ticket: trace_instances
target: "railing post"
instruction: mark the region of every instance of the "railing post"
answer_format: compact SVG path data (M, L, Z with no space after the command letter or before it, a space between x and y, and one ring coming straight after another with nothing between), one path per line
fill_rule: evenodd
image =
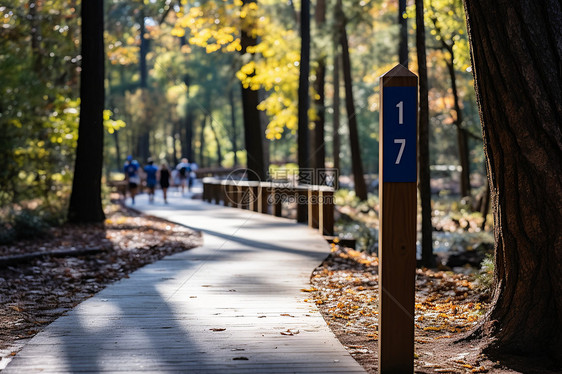
M320 203L319 199L320 195L318 186L310 186L308 190L308 221L309 227L314 228L319 228L319 211Z
M211 195L210 191L212 187L211 182L209 178L205 178L202 180L203 186L203 193L202 200L208 202L210 202L209 196Z
M282 215L282 189L278 186L272 185L270 188L270 197L271 201L270 202L272 206L272 215L276 216L277 217L281 217Z
M243 181L238 183L239 199L239 208L243 209L247 209L246 210L250 208L250 186L248 182Z
M248 182L249 184L249 197L249 209L255 212L258 212L259 206L260 193L259 186L259 182Z
M223 199L224 193L223 195L222 185L220 181L215 181L212 186L212 198L217 206L218 205L219 205L224 198Z
M261 213L267 214L268 212L269 204L268 200L270 195L268 189L266 182L262 182L258 184L258 211Z
M318 197L319 201L319 230L322 235L330 236L334 235L334 193L333 189L329 188L320 188Z
M296 201L296 212L297 216L296 217L297 222L302 223L306 223L308 215L309 193L310 185L297 185L299 186L292 187Z

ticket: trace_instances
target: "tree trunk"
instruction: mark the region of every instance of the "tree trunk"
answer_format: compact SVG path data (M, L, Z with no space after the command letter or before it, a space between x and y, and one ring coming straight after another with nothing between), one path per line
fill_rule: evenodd
M230 116L231 114L231 130L230 139L232 147L233 155L233 163L235 167L238 165L238 161L237 152L238 148L237 143L236 115L236 107L234 93L234 87L230 87L229 92Z
M103 33L104 23L103 0L83 1L81 10L82 22L82 53L80 95L81 99L79 129L74 175L68 215L68 220L75 223L90 222L102 222L105 218L102 206L101 195L101 182L103 162L103 142L104 130L103 126L104 92L104 44Z
M208 116L209 115L205 114L201 122L200 136L199 141L199 152L198 156L199 160L199 167L205 167L206 165L204 154L205 142L205 129L207 122Z
M309 105L309 83L310 61L310 0L301 0L300 29L301 37L300 72L299 77L298 100L298 123L297 138L299 177L299 183L309 184L313 181L303 176L308 176L310 164L309 143L308 137L309 133L308 113Z
M113 134L114 134L115 147L116 151L116 170L122 170L120 169L124 166L123 165L121 158L121 152L119 138L119 130L115 130Z
M186 113L184 129L184 140L182 143L182 157L186 157L189 161L193 160L194 155L193 148L193 111L190 102L190 82L189 75L184 76L184 83L186 86L186 96L187 100L186 107Z
M356 196L361 200L367 200L367 190L364 178L359 141L356 116L353 96L351 70L351 65L349 53L348 40L344 22L341 31L340 43L342 48L342 57L345 92L345 97L348 120L350 143L352 158L352 168L354 179ZM340 7L340 15L344 20L345 18Z
M430 267L437 266L433 254L433 247L432 232L433 234L431 199L430 176L429 137L429 117L428 86L426 53L424 15L424 9L423 0L416 0L416 43L418 67L420 98L418 139L419 165L419 189L421 204L422 262L423 266Z
M334 61L333 84L333 166L336 172L336 176L334 188L338 190L339 186L340 164L340 137L339 133L340 121L340 76L339 72L341 55L336 44L335 49Z
M140 87L142 91L143 99L147 103L147 89L148 85L147 80L148 76L147 57L149 49L149 41L145 36L146 34L144 9L141 7L139 23L140 25L140 39L139 60L140 82ZM142 123L137 145L137 157L144 162L150 155L150 137L149 130L144 120Z
M248 173L249 180L260 180L264 181L266 178L266 166L264 162L264 152L263 144L264 134L261 127L259 111L257 107L259 103L258 92L248 87L242 87L242 101L244 124L244 130L245 146L247 154L247 168L253 172ZM243 29L241 33L241 54L245 55L248 46L255 46L257 42L256 38L252 36L252 30ZM243 0L244 5L258 2L255 0ZM251 27L256 27L253 23Z
M314 107L318 118L314 121L315 125L313 134L312 151L312 165L315 170L314 175L315 179L312 183L317 184L321 183L319 171L325 168L325 159L326 155L325 146L325 84L326 60L326 56L323 51L319 51L320 55L317 60L316 79L314 82L314 90L317 96L314 101ZM324 28L326 18L326 4L325 0L318 0L315 9L315 19L317 28L322 36Z
M483 325L476 332L494 337L487 352L524 354L529 353L549 354L562 363L562 130L562 66L560 61L562 41L562 8L558 0L534 2L518 0L494 2L479 0L465 0L465 7L473 60L473 72L482 125L489 183L492 191L495 225L495 283L492 307Z
M457 140L459 155L459 160L461 167L460 187L461 197L471 196L470 175L470 168L468 142L467 134L463 127L463 119L462 110L460 106L460 99L458 93L456 78L456 73L454 67L454 61L455 57L453 47L442 41L443 45L450 55L450 61L446 62L450 77L456 117L454 120L455 125L457 129Z
M407 23L406 12L407 0L398 0L398 22L400 26L399 49L399 63L408 69L408 28Z
M30 29L30 34L31 48L33 64L33 71L41 76L42 63L41 40L40 24L37 13L38 1L36 0L29 0L28 7L28 17Z
M209 125L211 132L212 132L215 139L217 150L217 166L220 167L222 166L222 162L223 160L222 155L222 151L220 142L218 134L215 127L213 123L212 105L211 96L207 97L207 109L209 114L208 117Z

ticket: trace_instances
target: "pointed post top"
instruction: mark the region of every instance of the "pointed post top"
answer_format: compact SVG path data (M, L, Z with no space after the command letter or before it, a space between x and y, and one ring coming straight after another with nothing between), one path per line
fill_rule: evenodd
M399 87L410 86L417 86L418 77L412 72L402 65L398 64L387 72L380 76L380 81L381 85L386 87L393 86Z

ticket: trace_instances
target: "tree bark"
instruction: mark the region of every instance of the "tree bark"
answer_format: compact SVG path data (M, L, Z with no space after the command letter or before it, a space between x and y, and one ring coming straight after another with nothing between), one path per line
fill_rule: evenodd
M300 70L299 77L298 100L298 118L297 141L298 155L299 177L299 183L304 183L309 184L313 181L301 177L307 173L310 166L309 151L309 125L308 120L309 98L309 83L310 61L310 4L309 0L301 0L300 27L301 39Z
M103 222L105 218L102 206L101 195L101 182L103 162L103 146L104 130L103 126L104 90L104 42L103 35L104 23L103 0L83 1L81 10L82 22L82 65L80 91L81 96L79 130L74 175L68 215L68 220L75 223L90 222Z
M345 91L345 98L348 120L350 143L352 159L352 168L354 179L356 196L361 200L367 200L367 190L364 178L360 149L356 115L355 110L352 85L351 69L351 65L349 53L348 40L344 20L341 32L340 42L342 50L342 60ZM340 4L340 16L345 19L341 7L341 0L339 0Z
M264 135L261 125L259 111L257 107L259 103L258 92L248 87L246 88L242 86L242 101L244 124L244 130L245 146L247 154L247 168L253 172L248 173L249 180L260 180L264 181L266 178L266 166L264 162L264 149L263 145ZM247 54L247 47L251 46L255 46L257 42L256 38L252 36L252 30L243 29L241 33L241 55ZM257 3L257 0L243 0L243 6L252 3Z
M519 0L491 2L482 0L464 0L472 54L476 93L480 111L489 182L491 187L495 224L495 283L492 308L486 318L487 322L475 332L494 337L487 351L495 353L547 353L562 363L562 131L560 125L562 121L562 6L558 0L547 0L534 2Z
M430 267L437 266L433 254L433 247L432 232L433 234L431 199L430 176L429 137L429 118L428 85L425 37L424 10L423 0L416 0L415 4L416 8L416 44L418 65L420 105L419 114L418 146L419 158L419 182L418 186L420 195L421 204L422 262L423 266Z

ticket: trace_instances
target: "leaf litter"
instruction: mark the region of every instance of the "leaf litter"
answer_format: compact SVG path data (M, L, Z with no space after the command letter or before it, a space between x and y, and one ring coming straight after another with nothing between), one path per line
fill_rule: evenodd
M370 373L377 373L378 361L378 259L365 253L333 244L331 254L313 273L311 279L312 288L300 290L309 297L305 300L317 305L329 326L354 358ZM446 352L448 347L476 325L482 318L489 307L489 293L481 288L475 276L445 271L425 269L417 269L415 282L416 286L415 313L415 371L421 373L449 372L456 373L489 372L493 369L493 362L487 367L482 366L477 358L469 362L468 354L461 359L445 359L441 353Z

